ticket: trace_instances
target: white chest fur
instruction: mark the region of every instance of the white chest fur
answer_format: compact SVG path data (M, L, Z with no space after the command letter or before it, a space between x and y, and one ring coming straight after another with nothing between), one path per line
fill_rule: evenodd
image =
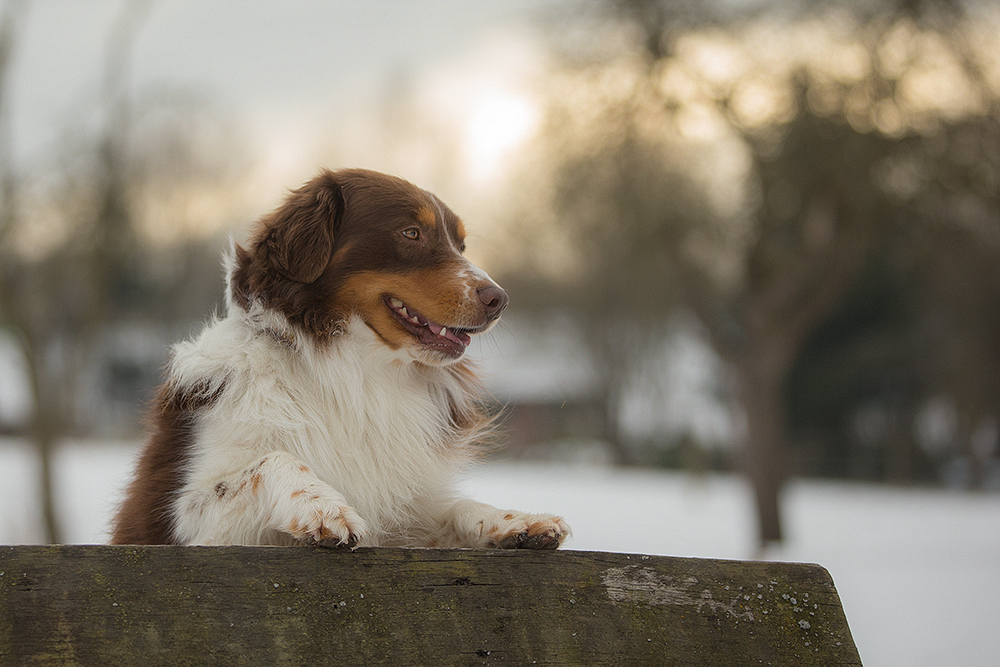
M286 451L311 469L318 478L340 493L368 524L371 544L406 544L439 509L453 501L451 479L468 458L449 421L448 395L461 390L448 370L418 365L388 348L357 317L348 322L343 334L325 349L291 337L283 322L273 321L274 328L260 327L260 320L239 312L211 325L198 339L177 347L171 375L180 387L207 381L214 387L226 384L217 401L198 416L187 481L177 501L177 535L183 542L269 542L273 536L255 534L249 526L245 535L231 535L234 520L212 521L205 512L226 512L213 497L221 479L230 479L272 452ZM227 535L213 534L212 524L227 525Z

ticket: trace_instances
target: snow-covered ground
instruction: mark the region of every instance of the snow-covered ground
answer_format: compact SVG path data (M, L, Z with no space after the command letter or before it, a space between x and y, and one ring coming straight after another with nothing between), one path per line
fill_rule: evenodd
M786 497L788 544L767 556L779 560L818 562L834 576L864 664L868 667L933 667L952 665L992 667L1000 652L1000 493L973 495L942 491L889 489L864 485L803 481L793 484ZM669 472L551 464L489 463L464 483L473 497L504 507L562 513L575 530L566 548L716 558L753 557L753 519L747 486L738 478L727 476L694 477ZM136 451L134 446L108 443L63 447L56 460L58 500L67 541L78 543L105 542L107 523ZM40 540L34 457L24 445L0 439L0 543L32 543Z

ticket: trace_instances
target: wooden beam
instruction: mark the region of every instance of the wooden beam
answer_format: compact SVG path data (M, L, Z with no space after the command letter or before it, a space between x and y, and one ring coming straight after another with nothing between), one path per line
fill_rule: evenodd
M0 665L221 664L250 665L320 664L413 666L438 665L758 665L861 665L833 582L827 571L818 565L670 558L598 552L388 549L326 550L317 548L233 547L0 546Z

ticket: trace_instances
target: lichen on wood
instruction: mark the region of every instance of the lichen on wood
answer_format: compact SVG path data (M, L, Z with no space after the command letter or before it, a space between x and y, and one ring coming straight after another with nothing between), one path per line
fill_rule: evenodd
M833 581L824 568L814 565L672 558L598 552L389 549L330 550L289 547L165 547L56 546L50 547L0 547L0 665L41 664L73 665L159 663L305 664L386 665L546 664L551 665L861 665Z

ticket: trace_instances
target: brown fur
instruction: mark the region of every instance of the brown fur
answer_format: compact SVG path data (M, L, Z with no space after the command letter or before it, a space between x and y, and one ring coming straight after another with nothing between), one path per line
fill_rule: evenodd
M357 314L391 347L403 346L409 335L395 324L383 300L384 293L392 292L429 318L476 329L500 314L478 300L470 301L456 275L466 231L458 217L432 195L403 180L375 172L350 170L336 172L324 171L290 195L278 209L258 221L247 248L237 247L230 294L235 304L247 310L256 302L285 316L294 329L322 344L334 339L348 315ZM193 442L193 428L199 412L215 402L225 387L197 387L183 392L167 382L156 397L150 420L152 436L137 463L134 479L113 524L112 544L174 544L171 506L185 481L185 469ZM491 421L474 398L480 389L472 367L463 359L448 368L467 390L464 395L446 397L456 441L465 441L488 431ZM214 490L219 500L241 493L248 484L251 492L258 490L261 477L252 475L240 484L218 484ZM271 332L278 343L294 349L293 336ZM411 228L419 231L418 240L404 238L399 231Z
M183 470L189 456L189 449L193 443L192 429L197 412L215 402L224 388L220 387L213 391L206 387L198 387L186 392L178 391L165 383L158 392L149 421L153 436L138 460L135 475L127 490L126 497L113 521L111 544L175 544L170 515L170 508L175 494L183 482Z
M339 326L358 304L345 302L342 293L350 279L365 271L393 274L424 269L441 269L452 257L440 235L447 235L458 246L464 242L464 228L456 215L430 195L402 179L364 170L324 171L290 195L282 206L258 222L248 249L237 247L237 269L232 281L233 299L246 308L255 299L285 315L290 322L322 341L338 333ZM427 242L396 247L386 241L393 237L392 231L408 220L426 234ZM434 210L440 210L444 218L438 225Z

